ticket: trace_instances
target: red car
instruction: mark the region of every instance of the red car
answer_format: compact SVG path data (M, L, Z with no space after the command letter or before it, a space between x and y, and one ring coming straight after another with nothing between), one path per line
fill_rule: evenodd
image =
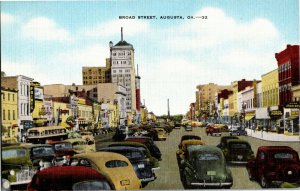
M32 181L28 184L27 189L28 191L49 190L106 190L110 190L114 188L112 187L104 176L95 170L89 167L77 166L60 166L58 167L53 167L45 169L46 170L39 171L33 176Z
M256 180L260 183L263 188L274 186L279 186L281 183L286 182L294 183L300 180L300 163L298 153L290 147L286 146L262 146L258 148L256 159L249 161L246 166L250 180Z
M213 126L208 126L206 129L206 133L207 135L216 136L221 136L221 133L220 128L217 128Z
M52 142L50 143L53 147L54 148L56 157L54 161L54 165L57 166L61 166L67 164L70 157L76 154L77 154L73 149L73 147L71 143L66 141L55 141L57 142Z

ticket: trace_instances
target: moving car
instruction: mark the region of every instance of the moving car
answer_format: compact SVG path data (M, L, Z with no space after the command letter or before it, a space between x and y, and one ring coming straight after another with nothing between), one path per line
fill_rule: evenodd
M116 146L114 147L108 147L100 149L99 151L112 152L121 154L128 158L131 163L133 166L136 173L136 174L141 181L143 187L144 187L150 182L155 180L156 178L156 176L152 170L152 166L150 164L148 160L147 161L144 154L140 149L128 146L127 147L123 146Z
M248 161L253 159L254 157L254 153L251 148L250 144L246 141L239 139L228 139L224 147L222 147L222 150L226 159L226 161L232 164L247 164Z
M84 181L89 182L93 182L92 186L86 187L81 186L82 190L111 190L114 188L102 174L91 168L82 166L60 166L58 167L54 167L43 170L36 173L33 177L30 183L27 188L28 191L47 190L73 190L75 187L78 191L79 184Z
M192 131L193 130L191 125L187 125L186 127L185 125L185 131Z
M16 146L10 146L2 147L2 151L1 174L2 182L4 182L7 187L8 182L6 181L10 181L9 182L11 189L15 190L17 189L21 190L26 189L27 184L30 182L33 176L36 172L36 169L34 168L30 159L29 151L26 147L18 145L14 145Z
M234 136L222 136L220 142L217 146L218 148L222 149L227 147L227 140L232 139L240 139L238 137Z
M217 128L212 125L213 126L208 126L206 129L206 133L207 135L216 136L221 136L221 133L220 128Z
M243 127L239 127L235 128L231 128L229 131L229 134L232 135L240 136L241 135L245 135L246 136L247 135L247 131L243 129L241 128Z
M223 154L221 150L214 146L193 145L187 148L185 159L181 161L181 167L182 169L180 174L182 178L182 182L184 186L184 188L188 189L193 188L230 188L233 184L233 180L230 169L226 166L226 162Z
M142 136L140 137L129 137L124 141L137 142L144 144L149 150L152 156L158 159L159 160L161 160L161 153L159 149L156 145L151 138Z
M136 148L142 151L145 157L146 158L144 159L149 161L151 165L153 170L155 170L159 169L159 164L158 159L152 156L149 150L145 145L141 143L135 142L123 141L125 142L117 142L111 143L107 146L110 147L122 147L120 146L127 147L131 147Z
M257 180L263 188L267 188L271 186L278 186L284 182L295 183L299 183L300 177L300 163L298 154L295 150L290 147L286 146L262 146L258 148L256 158L248 162L246 166L250 180Z
M52 145L48 144L35 144L28 146L28 147L30 155L30 158L32 162L33 166L37 167L40 170L51 167L54 165L53 162L54 161L56 156L53 148Z
M111 185L117 190L137 190L141 188L141 183L139 179L135 173L134 169L129 160L124 156L120 154L109 152L95 152L93 153L84 153L75 155L71 158L70 163L71 166L83 166L90 167L96 170L103 175L104 175Z
M180 129L181 127L182 126L180 122L175 122L174 127L174 129Z

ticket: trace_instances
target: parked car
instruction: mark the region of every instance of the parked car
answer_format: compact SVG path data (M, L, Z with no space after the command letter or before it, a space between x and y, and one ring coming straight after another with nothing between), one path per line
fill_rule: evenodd
M228 132L229 130L228 126L225 124L214 124L214 125L215 128L219 128L221 132Z
M93 142L95 141L94 138L93 133L89 131L82 131L80 132L82 139L83 139L87 141L87 142L91 142L89 141Z
M6 181L9 181L10 188L13 190L22 190L26 189L27 184L30 182L33 176L36 172L36 168L34 168L30 159L29 151L26 147L18 145L14 145L16 146L10 146L2 147L1 155L2 159L1 166L1 174L2 182L4 182L6 187L7 187L8 182Z
M116 190L137 190L141 188L141 183L139 179L135 173L134 169L129 160L124 156L120 154L109 152L95 152L93 153L88 153L78 154L73 156L70 161L70 166L83 166L90 167L96 170L100 173L105 176L110 183Z
M185 159L181 161L181 169L182 169L180 174L182 178L182 182L184 186L184 188L188 189L193 188L230 188L233 184L233 180L230 169L226 166L226 162L223 154L221 150L214 146L193 145L193 146L188 147L186 152Z
M254 154L249 143L246 141L239 139L228 139L226 142L225 146L222 149L223 152L227 162L231 163L232 164L247 164L248 161L253 159L254 158Z
M216 146L221 149L228 147L227 146L227 140L232 139L240 139L238 137L234 136L222 136L220 140L220 143Z
M159 164L158 159L152 156L149 150L145 145L141 143L135 142L123 141L125 142L117 142L111 143L107 146L110 147L120 147L122 146L127 147L131 147L136 148L140 150L144 153L145 159L149 161L151 165L153 170L159 169Z
M161 153L159 149L156 145L151 138L142 136L140 137L129 137L124 141L137 142L141 143L145 145L146 145L150 152L152 156L158 159L159 160L161 160Z
M64 141L70 142L72 145L73 149L76 154L88 152L95 152L95 142L92 143L92 142L87 143L86 140L85 140L81 138L76 138L72 139L67 139Z
M97 186L95 187L84 187L84 190L112 190L114 187L108 182L107 178L95 170L91 168L82 166L60 166L58 167L54 167L39 171L34 175L30 183L27 188L28 191L47 190L73 190L74 184L79 183L83 181L93 181L97 183L92 184ZM78 185L74 187L78 189Z
M246 166L250 180L257 180L263 188L267 188L271 186L278 186L284 182L295 183L299 183L300 177L300 163L298 153L290 147L286 146L262 146L258 148L256 158L248 162Z
M208 126L206 129L206 133L207 135L216 136L221 136L221 133L220 128L216 128L213 126Z
M164 140L164 142L167 138L167 131L166 133L165 129L161 128L154 128L153 130L155 131L155 135L156 135L153 140L158 140L156 141Z
M185 155L187 152L188 147L190 147L192 145L204 145L204 143L200 140L184 140L179 144L178 148L179 146L179 148L176 153L177 161L179 165L181 161L184 160L185 156Z
M37 169L41 169L40 170L51 167L54 165L53 162L54 161L56 157L55 152L51 144L34 144L29 146L28 147L30 155L30 158L32 162L33 166L37 167Z
M129 159L129 160L133 166L136 173L136 174L141 181L143 187L144 187L150 182L155 181L156 177L155 173L152 171L152 167L149 161L147 160L146 159L144 154L140 149L128 146L127 147L123 146L117 146L113 147L110 147L102 148L98 151L112 152L121 154Z
M52 142L50 143L53 147L54 148L56 157L54 161L54 165L56 166L60 166L68 164L68 162L71 156L74 156L72 155L77 154L73 149L73 147L71 143L67 141L55 141L57 142Z
M185 127L185 131L192 131L193 130L191 125L186 125Z
M229 134L232 136L233 135L240 136L241 135L245 135L246 136L247 135L247 131L241 127L236 127L238 128L232 128L229 130Z
M181 137L180 144L178 146L180 150L183 141L186 140L201 140L201 137L200 137L196 135L184 135Z

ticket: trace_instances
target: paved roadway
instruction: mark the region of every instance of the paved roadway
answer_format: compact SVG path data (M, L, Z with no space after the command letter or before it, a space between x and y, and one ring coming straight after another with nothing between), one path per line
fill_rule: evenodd
M176 159L176 153L181 136L185 134L194 134L200 136L206 145L216 145L220 142L220 137L216 137L206 136L204 128L193 128L193 132L186 132L183 127L180 129L174 129L168 137L166 141L160 141L156 142L162 153L162 160L160 163L160 169L156 172L157 178L154 182L149 183L144 189L147 190L153 190L180 189L184 189L180 180L179 170ZM230 168L232 172L233 178L233 184L232 189L261 189L260 185L257 182L249 180L247 172L244 166L231 166ZM289 146L296 150L300 154L300 142L287 143L277 142L272 142L260 140L252 137L242 136L240 138L248 141L251 145L255 155L258 147L263 145L267 146L272 145L282 145ZM221 135L228 135L228 133L225 133Z

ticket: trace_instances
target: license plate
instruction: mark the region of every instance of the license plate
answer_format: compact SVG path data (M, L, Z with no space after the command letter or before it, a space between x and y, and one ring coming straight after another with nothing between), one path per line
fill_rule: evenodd
M130 180L126 179L128 180L121 180L120 183L122 186L129 185L130 185Z
M138 164L138 168L145 168L145 165L143 164Z
M215 176L216 175L216 171L207 171L207 175L211 176Z
M243 159L243 156L242 155L238 155L237 157L239 160Z

